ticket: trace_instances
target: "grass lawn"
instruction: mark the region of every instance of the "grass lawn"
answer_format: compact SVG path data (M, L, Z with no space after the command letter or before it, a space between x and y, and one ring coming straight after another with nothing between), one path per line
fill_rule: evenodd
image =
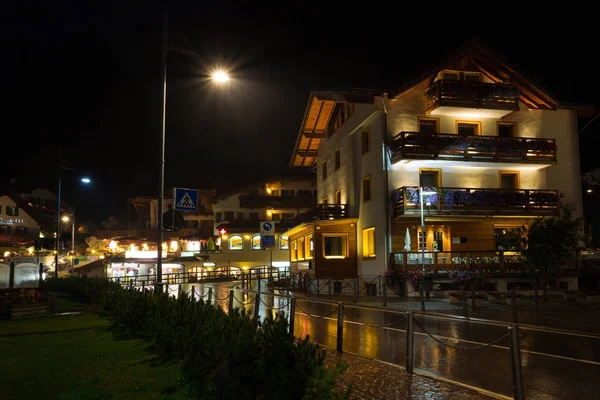
M193 398L183 378L181 368L178 364L163 364L148 348L148 342L136 339L119 339L109 330L110 324L108 320L92 314L55 316L15 321L6 320L0 321L0 352L2 363L0 370L0 399L186 399Z

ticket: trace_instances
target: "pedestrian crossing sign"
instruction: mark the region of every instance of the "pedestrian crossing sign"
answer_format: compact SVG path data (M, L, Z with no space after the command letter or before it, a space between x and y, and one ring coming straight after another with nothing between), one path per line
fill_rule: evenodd
M184 211L198 211L198 190L185 188L175 188L175 194L174 198L175 210Z

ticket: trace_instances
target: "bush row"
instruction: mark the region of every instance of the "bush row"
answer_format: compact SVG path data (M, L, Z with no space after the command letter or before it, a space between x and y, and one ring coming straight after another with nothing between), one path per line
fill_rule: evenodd
M70 283L62 285L73 293L81 293L89 302L98 304L100 310L112 318L116 327L130 336L145 338L152 341L162 359L181 362L186 375L196 388L201 398L211 399L328 399L347 398L348 394L335 390L335 379L345 369L341 364L332 370L327 370L324 365L325 351L306 340L296 341L288 332L288 322L282 314L261 322L237 309L229 315L219 308L202 301L193 301L183 293L179 298L170 297L166 294L127 289L103 279L89 278L69 278ZM76 289L76 279L81 287Z

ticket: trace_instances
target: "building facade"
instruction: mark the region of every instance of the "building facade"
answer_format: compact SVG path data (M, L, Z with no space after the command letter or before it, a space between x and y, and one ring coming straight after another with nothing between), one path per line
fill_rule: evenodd
M577 128L577 109L563 105L546 90L524 76L514 66L480 43L471 43L444 64L395 90L381 91L356 90L312 92L290 165L316 169L319 204L344 214L299 225L287 232L291 243L319 236L312 265L306 265L306 254L291 246L292 271L326 277L381 274L390 267L426 266L436 271L477 266L494 269L520 263L521 228L535 218L559 214L559 203L572 203L580 216L582 209Z
M34 240L40 237L41 227L39 217L32 208L28 206L26 202L15 193L8 193L4 194L0 194L0 243L5 246L17 246L32 245ZM6 250L12 250L7 248Z

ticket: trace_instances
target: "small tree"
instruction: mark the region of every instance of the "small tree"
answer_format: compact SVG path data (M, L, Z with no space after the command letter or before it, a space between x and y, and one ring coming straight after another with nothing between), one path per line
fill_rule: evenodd
M561 265L573 259L581 239L581 218L573 215L574 208L573 204L565 204L560 206L560 215L553 217L544 217L536 219L529 228L524 227L522 255L526 258L526 262L533 267L538 269L542 272L543 290L544 301L547 301L547 289L550 278L558 276Z

